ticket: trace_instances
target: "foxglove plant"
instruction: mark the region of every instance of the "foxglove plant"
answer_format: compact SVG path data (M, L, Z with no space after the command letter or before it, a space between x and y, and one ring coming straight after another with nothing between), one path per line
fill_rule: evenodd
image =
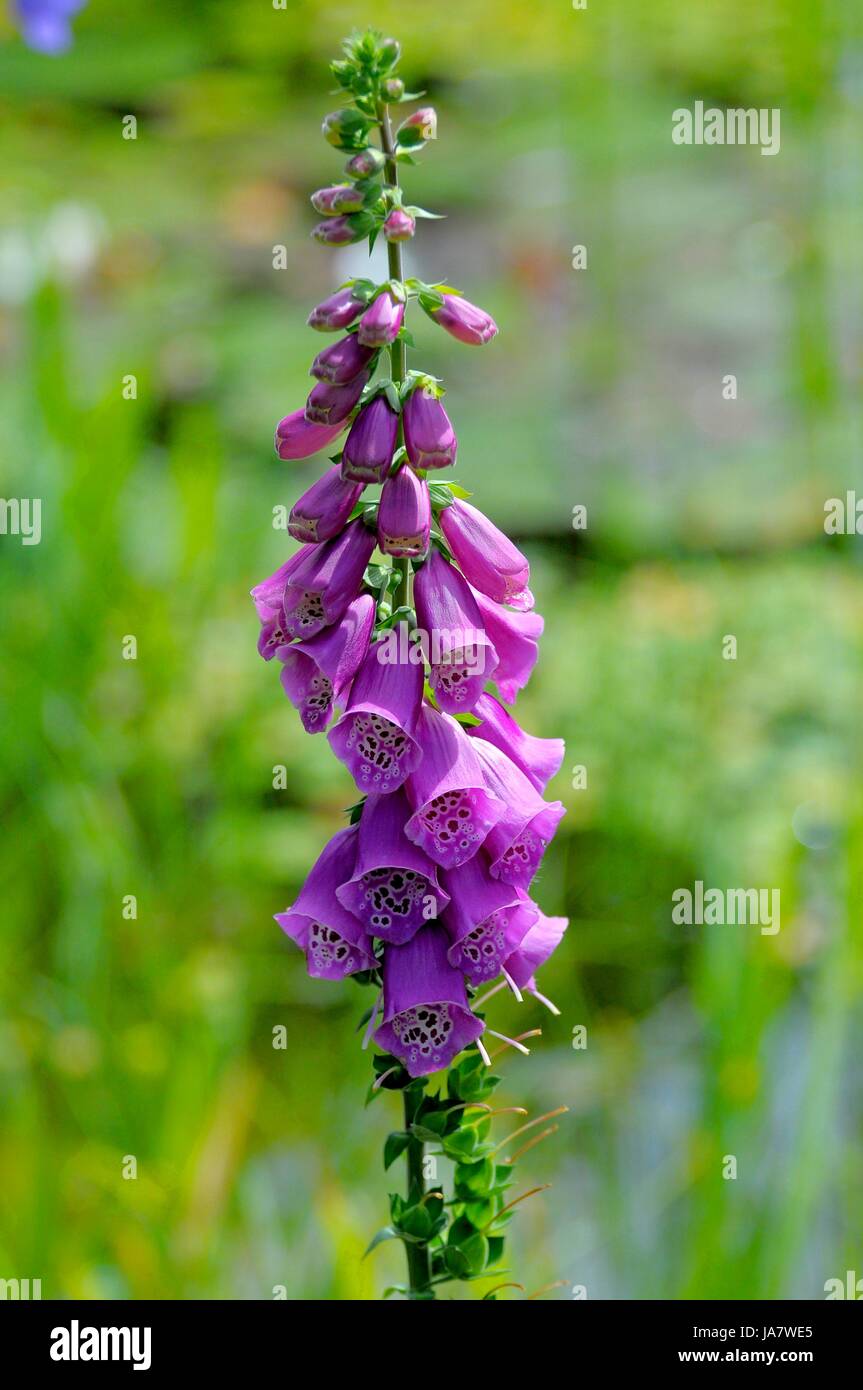
M440 382L422 370L407 371L405 313L413 305L463 344L484 345L498 334L494 319L451 287L403 277L401 247L429 212L404 203L398 175L438 133L434 108L420 106L393 130L391 106L415 100L396 73L399 43L372 31L350 38L332 69L347 104L323 120L324 138L347 156L343 178L311 195L321 221L311 235L324 246L387 240L388 280L351 279L311 311L308 324L318 332L343 334L314 357L307 405L279 421L275 443L280 459L304 459L345 437L343 447L293 507L288 530L301 547L252 592L261 626L258 651L280 667L282 685L308 733L324 731L362 796L314 865L295 903L275 919L305 954L310 975L373 985L378 993L365 1015L365 1045L377 1044L370 1098L396 1090L403 1094L404 1124L385 1141L384 1166L407 1157L407 1194L390 1198L390 1220L369 1246L394 1237L405 1244L409 1278L398 1291L412 1299L431 1299L445 1280L486 1278L500 1267L508 1216L522 1197L507 1200L516 1156L496 1157L509 1140L491 1141L492 1108L488 1102L500 1078L490 1073L489 1035L526 1053L522 1038L508 1039L488 1026L485 1006L502 988L556 1007L537 991L536 973L563 937L566 919L546 916L531 896L543 857L564 810L544 795L563 758L563 743L526 734L509 710L534 669L543 622L533 609L528 560L467 498L470 494L438 473L456 463L458 445ZM425 1145L455 1162L453 1194L426 1182ZM518 1136L561 1112L521 1125ZM428 1079L449 1069L434 1090ZM555 1131L552 1124L523 1148Z

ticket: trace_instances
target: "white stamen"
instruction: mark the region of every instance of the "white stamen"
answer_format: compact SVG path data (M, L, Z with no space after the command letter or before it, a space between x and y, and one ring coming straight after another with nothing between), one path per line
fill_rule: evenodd
M504 967L502 968L502 972L508 985L519 1003L523 1003L523 996L519 988L514 980Z
M490 1068L491 1066L491 1060L487 1051L481 1039L477 1039L476 1042L478 1050L480 1053L486 1066Z
M559 1016L561 1011L552 1001L534 989L532 992L535 998L540 1002L555 1016Z
M530 1050L524 1044L517 1040L508 1037L494 1030L489 1029L488 1032L493 1036L499 1039L508 1045L513 1047L525 1055L530 1055Z

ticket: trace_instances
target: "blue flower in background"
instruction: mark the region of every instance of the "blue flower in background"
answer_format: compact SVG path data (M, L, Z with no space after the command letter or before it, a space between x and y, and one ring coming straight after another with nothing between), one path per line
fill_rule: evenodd
M85 4L87 0L15 0L14 8L17 14L23 37L30 47L44 53L55 54L65 51L72 43L71 19Z

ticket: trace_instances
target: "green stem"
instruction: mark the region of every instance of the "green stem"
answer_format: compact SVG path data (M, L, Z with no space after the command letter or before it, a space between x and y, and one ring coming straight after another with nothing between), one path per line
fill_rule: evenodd
M382 149L386 157L385 174L387 185L395 189L399 189L398 172L395 156L388 107L381 102L378 107L378 117L380 128ZM411 603L411 588L412 570L410 560L405 558L392 560L392 567L399 572L400 576L394 599L394 607L408 607ZM390 346L391 368L391 379L398 385L403 381L406 373L406 344L400 337ZM402 282L403 278L402 247L399 242L388 242L388 266L390 278ZM397 442L397 447L403 444L402 422L400 418Z
M429 1296L431 1272L429 1247L426 1243L416 1244L405 1242L407 1258L409 1282L411 1293ZM424 1145L420 1139L411 1138L406 1151L407 1165L407 1193L409 1202L413 1205L421 1201L425 1194L425 1181L423 1169ZM421 1094L413 1096L408 1088L403 1092L405 1129L409 1130L422 1099Z
M405 1243L411 1294L430 1295L430 1252L427 1244ZM426 1189L423 1169L424 1143L412 1137L406 1149L408 1201L412 1204L422 1201ZM378 110L382 149L386 157L385 172L387 185L397 190L399 186L388 107L380 102ZM394 607L410 607L412 570L409 558L394 559L391 566L401 574L394 598ZM397 386L403 381L406 373L406 345L401 337L390 345L391 378ZM388 242L388 266L390 278L401 283L403 279L402 248L399 242ZM407 1088L404 1092L404 1111L405 1129L410 1131L421 1097L413 1096ZM402 422L400 417L397 443L400 447L403 442Z

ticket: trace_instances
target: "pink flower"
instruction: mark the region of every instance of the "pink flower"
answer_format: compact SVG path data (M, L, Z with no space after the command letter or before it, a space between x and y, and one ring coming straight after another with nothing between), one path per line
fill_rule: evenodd
M307 320L309 326L319 331L337 331L348 327L357 317L365 305L365 299L357 295L351 285L338 291L313 309Z
M404 303L393 296L389 290L385 290L376 297L365 311L360 321L358 332L359 342L367 346L374 347L387 346L395 340L402 325L405 309Z
M393 208L383 223L383 233L388 242L403 242L409 240L414 236L416 227L415 219L402 209Z
M336 980L360 971L374 968L376 964L371 941L356 918L343 908L336 895L337 887L352 873L356 852L356 832L353 826L338 832L328 844L311 870L295 903L283 913L276 914L275 919L286 933L306 953L308 973L313 977Z
M507 536L476 508L463 500L456 499L440 511L440 527L450 549L465 576L472 586L497 603L508 604L519 610L533 609L534 599L528 587L530 572L528 561Z
M403 407L403 421L405 444L409 460L414 468L423 470L445 468L454 465L458 447L455 433L441 401L437 395L419 386L410 393Z
M383 553L398 557L413 557L425 555L429 543L431 514L428 488L407 465L403 465L395 475L387 478L382 491L377 517L378 545Z
M306 458L323 449L327 448L346 426L341 420L331 424L313 423L307 419L303 410L299 410L281 420L277 426L275 437L275 447L278 457L284 460L293 460Z
M472 710L487 680L493 676L498 663L497 653L486 633L481 613L468 584L461 574L434 547L415 577L414 594L417 622L426 642L426 656L430 666L430 684L439 707L447 713L467 713Z
M428 315L455 338L468 345L482 345L491 340L498 332L498 327L493 318L483 310L460 296L444 294L441 306L425 308Z
M289 533L298 541L315 544L331 539L341 531L363 491L363 485L343 481L339 466L333 466L300 497L291 510L288 527Z
M470 1011L462 972L450 965L447 956L449 942L444 927L429 925L419 930L405 945L385 947L383 970L384 996L384 1018L374 1035L376 1044L400 1060L412 1077L419 1077L447 1067L456 1054L482 1034L485 1025Z

